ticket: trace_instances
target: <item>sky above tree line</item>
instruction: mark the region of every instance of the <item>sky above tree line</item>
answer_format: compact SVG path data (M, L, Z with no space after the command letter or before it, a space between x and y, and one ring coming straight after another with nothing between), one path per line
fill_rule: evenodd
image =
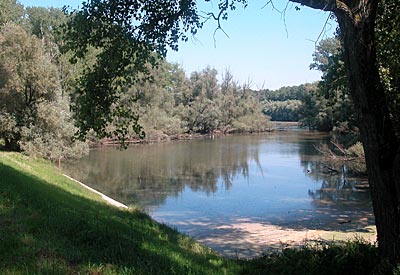
M214 33L217 26L215 21L209 20L195 37L191 37L189 41L180 43L178 52L169 51L167 61L180 64L188 74L201 70L209 66L218 70L220 79L225 71L229 70L240 84L249 83L253 89L273 89L320 80L321 72L309 69L317 40L333 36L337 24L332 19L325 24L329 15L328 13L304 7L297 10L297 5L280 0L276 0L275 5L276 9L283 10L287 4L285 15L273 8L270 4L266 6L267 1L251 1L246 9L239 8L235 11L230 13L227 21L222 23L223 31L219 30ZM80 5L82 0L20 0L19 2L25 6L62 7L66 5L77 9ZM199 1L199 11L205 11L216 10L218 1L211 2Z

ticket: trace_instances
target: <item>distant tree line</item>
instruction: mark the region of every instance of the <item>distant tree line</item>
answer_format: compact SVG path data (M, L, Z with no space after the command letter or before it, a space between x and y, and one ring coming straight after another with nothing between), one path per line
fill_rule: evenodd
M144 79L138 81L124 94L128 98L136 98L131 104L130 110L136 110L139 117L138 123L142 126L147 139L152 140L168 139L172 136L178 136L184 134L197 134L251 132L261 132L270 129L269 118L263 114L263 105L247 85L240 85L236 82L231 74L227 72L223 75L221 83L218 82L216 70L208 67L201 71L192 73L189 77L186 76L184 70L176 64L172 64L162 60L158 66L150 70L151 81ZM134 137L136 133L131 133Z
M179 65L169 63L162 59L157 60L158 66L147 65L147 73L136 75L132 84L123 86L130 81L122 78L117 85L124 91L112 108L113 119L98 118L101 125L105 124L104 136L110 139L136 139L145 136L147 140L162 140L189 134L229 133L242 132L262 132L270 129L269 119L276 121L296 121L309 129L332 131L343 138L348 146L358 141L358 131L353 112L353 104L349 94L340 42L337 38L328 38L320 42L313 56L314 60L310 67L322 71L322 81L297 86L283 87L276 90L251 90L248 85L239 85L229 71L224 73L220 82L217 78L219 72L209 67L188 76ZM15 0L4 0L1 4L6 13L0 13L0 136L4 141L4 146L10 150L17 150L59 161L63 159L78 157L89 152L87 139L96 140L97 136L90 132L81 139L76 138L79 131L90 118L76 116L94 113L103 106L94 104L80 104L86 101L79 92L82 87L82 81L92 81L83 77L95 65L100 50L93 47L87 49L82 59L76 59L65 45L62 26L68 19L62 10L54 8L31 7L25 8ZM397 95L393 92L394 101ZM387 77L388 84L391 79Z
M342 50L339 39L333 38L321 40L313 55L313 62L310 66L311 69L315 69L322 72L322 77L321 81L309 84L304 84L297 86L283 87L274 91L266 90L257 92L262 100L264 107L264 113L270 116L271 120L290 121L297 121L305 127L316 130L325 131L332 131L337 134L350 135L353 142L356 140L358 130L355 120L354 109L352 100L349 94L343 59L341 55Z
M87 135L78 138L80 123L85 123L85 118L76 120L79 115L78 108L86 108L86 114L102 106L90 105L80 105L82 98L79 93L84 81L92 81L81 77L95 65L100 50L94 47L87 49L82 59L74 59L63 38L64 24L68 19L62 10L54 8L32 7L25 7L15 0L5 0L0 3L0 136L6 149L22 151L28 154L37 155L59 162L64 159L78 158L88 152L88 139L96 140L96 135L89 131ZM206 134L216 132L255 132L264 131L270 128L268 117L263 114L263 106L257 96L245 85L239 85L230 73L226 72L220 84L217 78L218 71L210 67L187 76L181 67L159 58L157 66L146 65L148 73L136 75L133 84L125 85L126 79L121 79L117 85L125 92L112 107L115 119L106 122L105 137L112 139L136 139L145 136L149 140L160 140L184 134ZM137 121L134 127L130 127L132 121Z

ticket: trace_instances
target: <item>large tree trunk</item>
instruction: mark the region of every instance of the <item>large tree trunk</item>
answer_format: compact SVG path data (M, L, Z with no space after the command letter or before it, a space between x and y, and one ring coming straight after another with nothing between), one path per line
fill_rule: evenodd
M351 6L338 7L334 12L337 17L344 46L345 61L347 68L351 94L356 108L357 117L366 158L370 188L378 235L378 245L383 256L387 257L393 262L400 262L400 256L400 143L390 115L387 101L385 97L385 92L380 80L376 56L376 49L374 36L375 20L378 1L370 1L353 1Z
M388 103L385 97L385 92L379 76L374 35L378 0L290 0L313 8L333 12L337 17L341 33L345 54L345 60L350 87L350 91L355 105L357 117L366 158L369 180L378 236L378 245L382 255L393 262L400 262L400 139L396 132L389 112Z

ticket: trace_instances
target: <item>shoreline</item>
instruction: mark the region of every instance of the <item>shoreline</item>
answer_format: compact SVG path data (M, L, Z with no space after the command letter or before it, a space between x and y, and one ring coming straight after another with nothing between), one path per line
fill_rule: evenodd
M62 173L62 175L70 180L75 182L79 184L83 187L98 195L100 195L104 201L105 201L109 204L119 208L128 209L130 208L126 205L109 197L106 195L96 190L77 180L67 175Z
M275 225L256 222L249 220L243 220L239 222L229 225L220 226L213 230L224 230L226 233L222 238L213 234L212 228L206 236L195 236L188 235L189 237L206 246L212 249L221 256L228 258L252 259L281 250L285 248L299 248L320 243L340 242L361 239L372 244L376 243L376 230L375 226L367 226L362 229L362 233L356 231L352 232L340 231L332 231L321 229L290 229ZM92 192L100 196L107 203L115 207L126 210L130 208L127 205L115 200L77 180L65 174L61 174L65 177ZM163 225L163 223L149 216L154 220ZM175 224L168 225L168 227L174 228ZM187 233L180 232L182 235Z
M277 132L288 131L293 131L294 128L301 129L300 122L278 121L270 121L272 127L261 131L251 131L245 132L232 129L225 131L219 129L212 132L203 134L199 133L192 133L194 134L187 133L171 135L160 133L151 137L142 139L136 138L128 139L125 143L126 145L147 144L152 144L164 142L175 141L184 141L200 139L206 138L210 138L223 137L235 135L255 135L259 134ZM90 141L89 144L90 148L99 148L108 147L121 146L121 142L110 138L105 138L98 141Z

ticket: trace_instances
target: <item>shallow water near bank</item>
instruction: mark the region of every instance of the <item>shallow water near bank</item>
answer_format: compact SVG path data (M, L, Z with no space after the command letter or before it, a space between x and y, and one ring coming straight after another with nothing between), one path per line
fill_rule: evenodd
M278 248L284 243L294 244L320 237L343 238L343 234L362 234L367 233L373 238L372 226L374 222L369 193L365 179L350 176L344 167L338 167L334 174L314 147L320 144L328 142L328 136L322 133L301 131L242 136L231 136L212 139L206 139L131 146L128 150L122 151L112 148L93 149L88 157L65 167L65 172L71 176L125 204L134 204L143 207L154 219L167 224L211 247L223 255L244 257L255 256L271 248Z

